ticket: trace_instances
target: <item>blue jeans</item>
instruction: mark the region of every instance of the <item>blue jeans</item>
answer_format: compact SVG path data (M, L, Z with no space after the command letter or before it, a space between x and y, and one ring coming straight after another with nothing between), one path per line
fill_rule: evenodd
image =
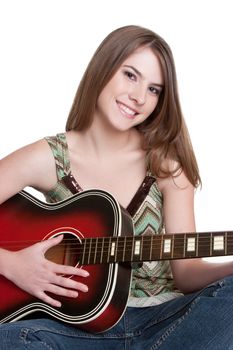
M233 349L233 276L219 281L196 293L186 295L154 307L138 308L128 308L119 323L108 331L98 334L91 334L61 323L55 320L45 319L24 320L0 326L0 350L19 350L23 349L38 350L71 350L75 349L86 350L157 350L226 350Z

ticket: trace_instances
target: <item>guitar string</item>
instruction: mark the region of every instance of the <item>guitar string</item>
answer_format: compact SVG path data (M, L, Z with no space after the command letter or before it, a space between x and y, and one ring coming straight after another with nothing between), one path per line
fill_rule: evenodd
M106 241L105 244L93 242L93 239L91 245L86 244L86 249L88 253L85 253L90 255L90 259L94 255L104 255L108 254L111 250L111 243L110 245L111 240L109 238L107 243ZM145 237L143 241L143 246L142 250L144 255L147 253L151 253L153 255L159 252L159 255L161 255L161 246L163 249L163 239L158 239L155 241L150 239L149 241L145 242ZM131 245L129 248L124 242L120 242L121 244L118 243L114 256L120 255L122 253L128 254L128 253L132 254L134 245ZM169 252L162 252L162 254L174 254L174 249L177 255L179 250L181 255L185 254L184 253L184 246L187 246L187 244L184 245L184 240L182 240L181 244L177 244L177 241L173 246ZM69 255L77 255L77 253L82 254L82 249L84 246L80 244L77 247L77 243L72 243L68 245L69 251ZM210 254L210 249L212 250L212 242L203 243L199 242L198 247L199 252L202 248L202 254ZM231 254L231 249L233 245L233 241L228 238L227 246L222 249L213 249L215 251L219 251L221 252L226 250L226 247L229 255L233 254L233 250ZM63 247L67 248L67 244L59 244L57 247L62 249ZM131 242L128 239L128 243L134 243L136 241L132 236L127 238L131 238ZM185 250L185 253L191 254L191 253L195 254L196 250L195 248L192 252ZM20 247L20 245L15 245L14 248ZM50 249L56 248L56 245ZM207 249L204 253L203 249ZM14 243L19 243L18 241Z
M188 237L189 234L185 234L175 234L171 238L169 234L150 236L120 236L116 237L114 236L110 236L102 237L104 236L82 238L80 242L91 242L91 244L95 244L99 240L98 244L102 244L101 241L111 241L113 243L123 243L123 244L127 243L131 241L138 241L143 243L147 240L149 244L152 241L164 241L169 239L173 242L177 243L177 241L186 241L187 243L187 238L195 238L198 242L203 240L208 241L214 241L214 235L212 236L203 235L198 237L197 235L190 236ZM43 240L2 240L0 243L7 244L30 244L36 243L43 242ZM75 245L80 244L79 238L64 238L59 245L61 244L66 245L67 243ZM225 238L228 240L233 237L233 232L226 235L228 236L222 235L223 236L217 235L215 236ZM180 235L183 237L178 236Z
M171 234L156 235L152 236L151 235L139 236L101 236L81 238L81 242L92 242L92 244L96 244L96 240L108 241L106 240L112 241L112 243L116 242L125 244L125 240L128 241L132 240L133 241L142 241L143 244L146 240L151 241L164 241L169 239L173 242L177 243L177 241L187 241L188 238L195 238L197 241L206 240L214 241L214 236L226 238L228 242L228 240L233 237L233 232L228 231L225 237L225 234L219 234L214 232L207 235L207 233L185 233ZM36 243L43 242L43 240L3 240L0 243L1 244L31 244ZM64 238L60 244L66 245L67 243L75 245L80 244L79 238ZM100 241L98 244L102 244Z
M227 231L222 233L214 232L192 232L174 233L159 234L151 235L117 236L99 236L87 237L81 238L77 236L70 238L65 237L66 234L64 234L64 239L63 237L62 242L74 242L74 244L77 244L77 241L81 240L81 241L108 240L116 241L135 240L143 241L146 240L169 240L173 241L182 240L187 240L190 238L196 238L198 242L198 240L206 240L211 239L212 241L215 237L228 238L226 239L233 237L233 231ZM30 240L1 240L0 243L7 243L34 243L43 242L43 240ZM61 232L59 235L63 235ZM53 237L49 237L49 239ZM72 234L67 233L70 235Z
M183 246L180 252L161 252L160 248L144 250L142 255L133 253L132 249L119 251L113 255L110 254L109 251L103 251L87 252L83 257L83 251L73 251L68 253L68 257L69 261L67 264L68 265L74 266L78 264L85 265L99 264L106 263L124 262L139 261L154 261L182 259L195 258L202 258L224 256L233 256L232 244L227 253L224 253L225 249L218 251L218 254L211 252L209 248L201 253L196 254L196 251L187 251L183 252ZM65 253L57 260L53 257L48 259L51 261L62 264L66 253ZM75 260L75 263L71 262Z

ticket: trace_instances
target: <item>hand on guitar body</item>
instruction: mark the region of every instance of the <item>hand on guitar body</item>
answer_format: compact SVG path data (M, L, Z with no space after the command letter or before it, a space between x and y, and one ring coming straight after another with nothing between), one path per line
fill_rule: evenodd
M74 298L78 297L79 291L83 292L87 292L88 288L85 284L78 282L66 277L67 276L74 275L82 277L86 277L90 274L82 269L71 266L54 263L45 258L45 254L47 250L53 247L61 242L63 235L58 236L35 244L31 246L15 252L4 251L5 261L6 263L3 274L17 286L33 296L54 307L61 307L61 302L48 295L47 292L62 296Z

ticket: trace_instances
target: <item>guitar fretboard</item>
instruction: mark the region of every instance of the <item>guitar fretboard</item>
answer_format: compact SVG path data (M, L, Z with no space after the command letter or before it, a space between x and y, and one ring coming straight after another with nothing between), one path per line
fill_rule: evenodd
M118 237L100 237L83 239L79 249L80 263L84 265L91 264L95 264L121 262L136 262L162 260L184 259L206 257L233 255L233 232L214 232L192 233L172 234L148 236Z

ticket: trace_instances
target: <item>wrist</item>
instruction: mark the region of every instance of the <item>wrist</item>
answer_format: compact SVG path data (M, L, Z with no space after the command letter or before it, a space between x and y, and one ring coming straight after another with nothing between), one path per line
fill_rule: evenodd
M4 249L0 248L0 275L4 275L2 276L7 277L7 271L9 264L9 260L12 252L9 251Z

